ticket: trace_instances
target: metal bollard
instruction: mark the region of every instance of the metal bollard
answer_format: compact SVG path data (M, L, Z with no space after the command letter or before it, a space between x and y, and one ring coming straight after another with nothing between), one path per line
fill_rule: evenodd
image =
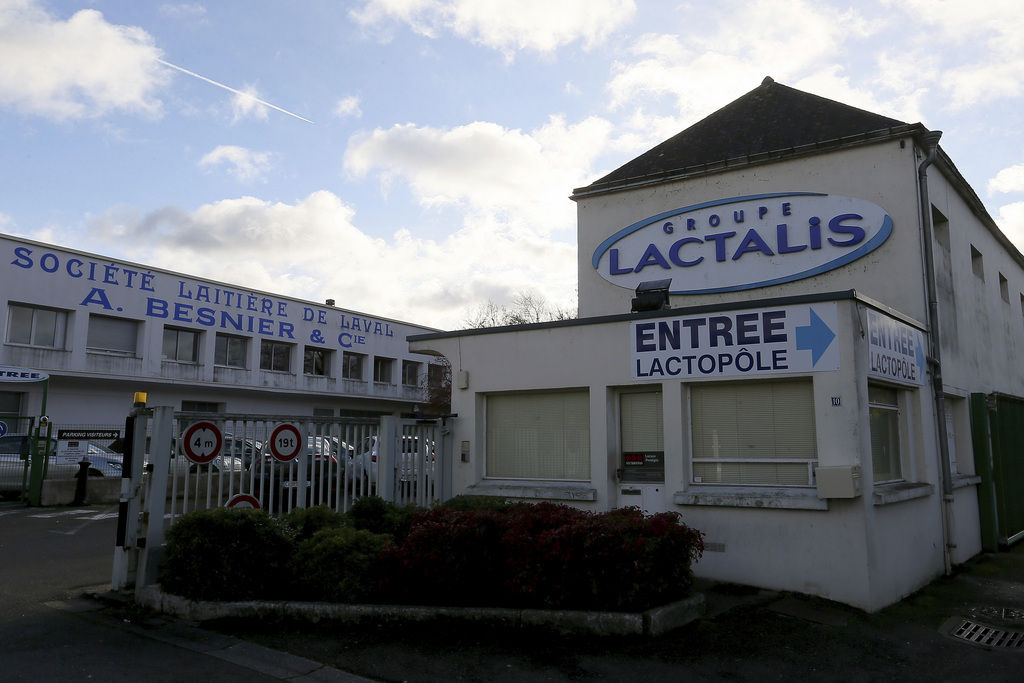
M71 504L73 506L81 506L86 504L85 500L86 492L86 484L88 477L88 472L91 462L87 459L83 459L79 464L80 470L75 476L77 479L75 497Z

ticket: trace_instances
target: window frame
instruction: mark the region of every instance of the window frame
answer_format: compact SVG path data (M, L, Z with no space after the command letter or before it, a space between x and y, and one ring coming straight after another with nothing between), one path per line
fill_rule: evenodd
M248 353L250 338L241 336L217 333L215 338L214 359L214 365L222 367L245 369L249 367ZM232 356L230 347L233 342L238 342L241 346L241 364L234 364L230 362ZM221 340L224 340L223 352L223 362L221 362Z
M375 356L373 363L373 382L383 384L394 384L393 380L394 372L394 358L379 356Z
M139 329L142 321L130 318L124 318L94 313L89 314L86 346L88 352L135 357L139 357ZM129 349L127 343L123 347L113 347L96 345L104 342L96 338L102 335L110 337L113 332L120 334L126 332L129 325L133 327L132 349ZM100 326L111 326L106 330L100 330ZM116 327L123 327L122 331L117 331Z
M69 314L68 310L12 302L8 303L8 318L6 342L12 344L57 350L65 350L67 341L67 325ZM28 322L28 342L11 338L18 317L15 313L15 309L27 310L31 316ZM52 336L52 343L40 343L38 337L41 331L37 314L43 312L52 313L54 317Z
M292 372L292 350L295 345L270 339L260 339L260 371L290 373ZM269 357L269 363L265 365L268 348L270 352ZM284 353L283 363L281 362L280 353Z
M816 418L814 408L814 385L811 376L779 379L702 382L689 385L690 477L691 484L752 488L810 489L814 487L814 469L818 463ZM704 398L702 392L751 389L750 396L733 396L737 409L732 412L712 409L715 402L726 402L726 396ZM741 410L744 399L748 402L756 401L763 413L760 422L755 419L745 424L736 417L734 426L724 430L730 415L750 415ZM708 450L741 452L756 448L765 454L759 457L743 457L733 454L714 456L701 455ZM732 445L719 443L716 427L735 441ZM757 432L758 425L771 425L771 434ZM805 412L792 408L792 399L799 400ZM789 391L788 399L775 398L775 393ZM805 455L790 455L785 451L804 451ZM708 433L703 433L707 421Z
M364 381L364 368L366 355L348 351L344 351L342 357L342 362L341 375L343 379L354 381Z
M404 359L402 361L402 382L403 386L418 386L422 367L422 363L415 361Z
M331 377L331 372L332 350L318 346L305 346L303 350L303 374L308 376L319 377ZM320 370L318 373L315 358L320 357Z
M591 481L590 392L588 388L573 388L564 390L507 392L484 395L484 478L494 480L518 480L580 483ZM511 418L502 411L510 410L516 412ZM511 434L499 433L511 429ZM554 463L556 456L562 462ZM528 405L535 400L537 405Z
M904 463L907 433L905 418L906 392L899 387L870 381L868 389L869 433L873 484L877 486L907 481ZM895 434L888 434L889 446L895 445L895 452L885 456L888 461L888 466L884 471L885 477L881 478L879 465L881 458L876 452L876 438L880 436L875 433L876 419L885 415L887 424L895 427ZM891 392L892 398L891 403L885 403L880 400L881 391ZM893 477L893 469L898 470Z
M164 326L162 334L161 349L161 361L191 364L198 364L199 362L201 331L191 329L168 326ZM190 358L180 358L181 352L181 337L182 333L192 336L190 354ZM166 354L169 332L174 334L175 338L174 343L175 357L168 357Z

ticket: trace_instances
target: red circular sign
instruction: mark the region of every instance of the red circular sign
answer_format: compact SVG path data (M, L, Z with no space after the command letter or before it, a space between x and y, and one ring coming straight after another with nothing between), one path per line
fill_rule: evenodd
M301 437L298 429L295 425L286 423L276 427L272 433L270 441L270 452L275 459L281 462L288 462L296 458L299 453L301 444Z
M226 507L230 508L251 509L260 509L260 504L257 498L249 494L241 493L240 492L227 501Z
M200 464L205 464L210 462L220 454L224 442L219 428L213 423L206 421L200 421L189 426L184 433L182 446L185 455L190 461Z

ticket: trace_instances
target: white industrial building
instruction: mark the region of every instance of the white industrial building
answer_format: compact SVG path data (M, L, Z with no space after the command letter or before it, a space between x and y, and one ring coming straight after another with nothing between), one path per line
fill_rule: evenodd
M430 357L410 352L405 338L431 329L340 308L257 291L0 234L0 276L7 304L0 310L0 329L4 329L0 366L29 369L49 376L46 382L7 381L0 384L0 419L22 416L39 417L45 411L54 425L122 424L137 392L147 392L149 405L173 406L176 410L229 413L357 417L414 415L423 396L421 378L428 372Z
M694 570L701 577L814 594L874 611L892 603L982 550L980 490L971 425L972 395L1024 396L1018 358L1024 357L1024 261L938 144L939 133L799 91L766 79L761 86L587 187L577 188L579 319L547 324L423 334L411 338L411 350L443 355L452 363L455 452L453 491L570 503L595 511L636 504L650 511L674 511L706 535L706 552Z

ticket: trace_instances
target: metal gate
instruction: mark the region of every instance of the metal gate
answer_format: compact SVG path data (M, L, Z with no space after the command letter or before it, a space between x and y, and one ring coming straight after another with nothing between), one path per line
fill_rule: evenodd
M137 410L126 422L125 440L133 445L125 455L113 587L116 591L134 583L137 588L154 582L164 528L193 510L224 506L259 507L278 517L293 509L323 504L343 513L360 497L373 495L398 504L427 505L450 497L452 436L444 420L412 420L384 417L377 420L299 416L240 415L173 412L168 406Z
M976 471L983 479L978 489L983 549L991 552L1024 538L1024 482L1024 399L998 394L971 394L971 422Z
M40 434L35 428L34 418L28 417L5 416L0 419L0 473L0 497L7 499L22 500L27 496L30 485L30 467L33 455L41 440L45 449L47 435L45 430ZM44 449L43 456L47 455Z

